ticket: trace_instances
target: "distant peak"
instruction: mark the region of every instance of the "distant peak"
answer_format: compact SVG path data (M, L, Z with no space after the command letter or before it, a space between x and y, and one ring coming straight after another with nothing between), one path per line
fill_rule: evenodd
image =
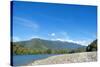
M43 39L37 38L33 38L30 40L41 40Z

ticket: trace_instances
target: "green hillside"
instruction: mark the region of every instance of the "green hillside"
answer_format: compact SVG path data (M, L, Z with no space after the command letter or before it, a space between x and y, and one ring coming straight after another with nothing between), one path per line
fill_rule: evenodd
M37 38L35 38L30 40L17 42L12 42L12 48L13 46L12 50L13 48L13 54L57 54L68 53L81 52L85 51L86 46L83 46L79 44L67 42L57 41L45 40Z
M91 44L87 46L86 50L89 51L97 51L97 40L94 40Z

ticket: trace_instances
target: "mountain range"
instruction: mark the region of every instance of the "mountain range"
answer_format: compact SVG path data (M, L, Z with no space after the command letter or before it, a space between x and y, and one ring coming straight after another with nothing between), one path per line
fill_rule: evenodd
M76 43L68 42L58 41L46 40L38 38L36 38L29 40L25 41L13 42L13 45L19 45L26 48L35 49L74 49L86 47L86 46L81 45Z

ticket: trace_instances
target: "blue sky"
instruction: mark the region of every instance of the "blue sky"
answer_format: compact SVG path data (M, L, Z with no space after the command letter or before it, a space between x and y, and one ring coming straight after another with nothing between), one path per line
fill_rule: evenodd
M88 6L76 5L60 4L53 4L34 2L26 2L17 1L13 2L13 37L13 41L17 41L28 40L34 38L40 38L50 40L57 40L73 42L81 44L86 45L92 41L96 39L97 29L96 31L97 25L97 10L96 6Z

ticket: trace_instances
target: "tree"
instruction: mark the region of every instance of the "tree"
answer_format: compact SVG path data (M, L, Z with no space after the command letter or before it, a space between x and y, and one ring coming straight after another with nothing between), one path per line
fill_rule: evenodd
M93 41L90 45L87 46L86 51L97 51L97 40Z
M47 54L51 54L51 52L52 54L51 49L47 49Z

